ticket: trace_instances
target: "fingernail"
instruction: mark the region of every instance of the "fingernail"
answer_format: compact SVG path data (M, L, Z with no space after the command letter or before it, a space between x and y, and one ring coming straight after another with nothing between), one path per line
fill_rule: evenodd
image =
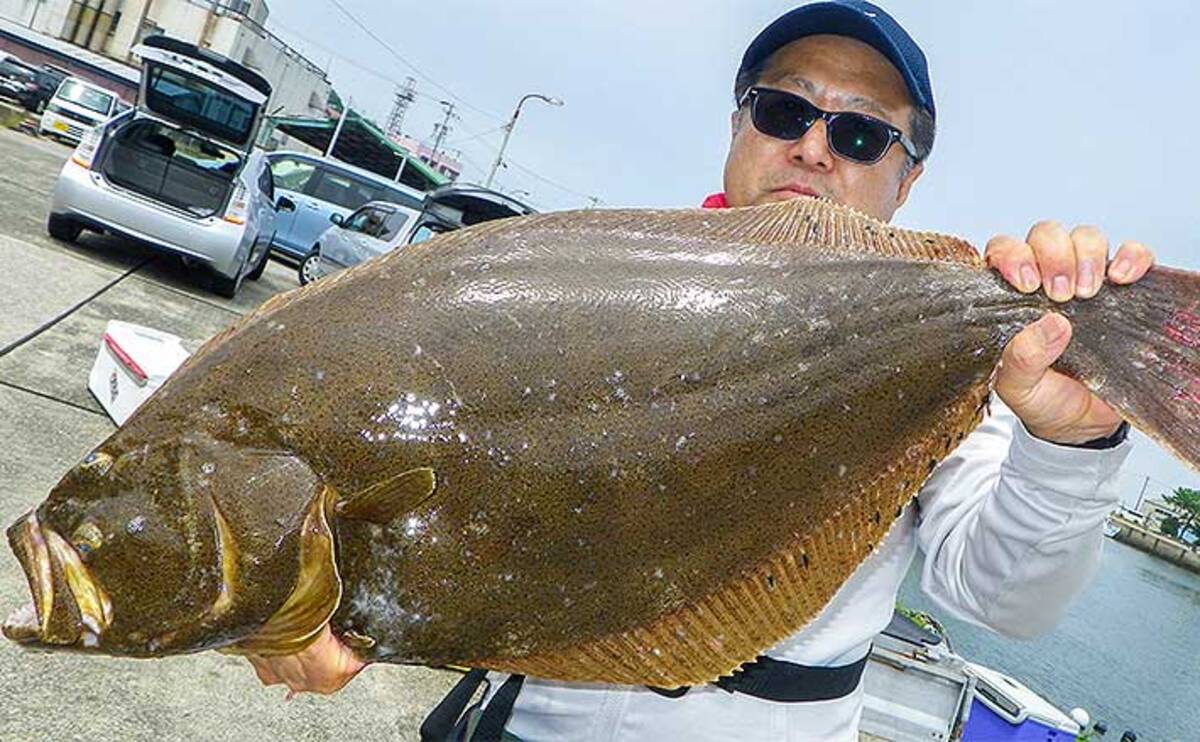
M1054 276L1051 282L1049 293L1052 299L1059 301L1064 301L1070 298L1070 290L1068 278L1064 275Z
M1121 258L1113 265L1109 272L1110 276L1118 280L1124 280L1128 278L1128 274L1131 272L1132 268L1130 261L1125 258Z
M1037 273L1032 266L1027 264L1021 267L1020 271L1021 285L1021 290L1029 292L1036 290L1039 284Z
M1068 327L1068 323L1054 319L1055 315L1047 315L1047 317L1040 321L1038 326L1039 332L1042 337L1044 342L1048 345L1052 344L1061 338L1065 333Z
M1083 297L1089 297L1093 295L1098 288L1095 278L1095 272L1091 262L1085 262L1079 265L1077 275L1077 295Z

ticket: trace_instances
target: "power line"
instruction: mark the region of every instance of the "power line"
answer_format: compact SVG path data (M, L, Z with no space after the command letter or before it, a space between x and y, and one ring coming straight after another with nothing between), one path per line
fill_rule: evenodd
M361 21L338 0L327 0L331 4L361 30L385 49L395 58L429 83L462 105L494 120L501 121L502 117L475 106L459 96L445 86L439 83L420 69L394 49L391 45L379 36L367 25Z
M495 121L502 121L501 117L471 104L431 78L406 59L355 16L337 0L328 0L333 6L392 55L435 87L443 91L467 108ZM272 23L283 30L358 68L394 85L399 85L394 76L365 64L317 41L312 39L273 19ZM506 157L505 164L513 166L535 179L560 191L586 200L594 207L603 202L598 197L574 189L541 175L527 166ZM464 125L459 127L470 136L446 144L458 146L481 139L504 128L505 123L497 127L477 133ZM439 97L419 91L414 91L415 96L440 102ZM456 114L456 119L461 123L461 119Z
M509 158L505 158L505 164L514 166L523 172L539 181L565 192L575 196L592 201L597 204L601 203L600 199L592 195L581 192L556 182L537 173L531 169Z
M447 142L447 146L460 146L463 144L475 141L484 137L492 135L505 129L505 125L501 125L478 134L474 134L468 137Z

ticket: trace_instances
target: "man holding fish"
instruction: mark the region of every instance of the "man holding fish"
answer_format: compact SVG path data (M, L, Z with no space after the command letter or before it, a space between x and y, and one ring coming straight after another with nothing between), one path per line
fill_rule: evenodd
M123 426L91 452L6 531L33 598L3 622L3 635L25 645L147 658L213 649L249 656L262 681L298 691L336 692L369 662L475 667L424 724L421 737L439 742L469 726L472 739L854 739L863 707L862 675L871 640L889 622L898 588L918 547L925 553L922 587L948 612L1014 637L1049 629L1097 567L1103 518L1116 501L1116 474L1128 451L1125 418L1194 466L1200 466L1200 275L1156 266L1144 246L1125 242L1112 257L1097 230L1038 223L1024 240L996 237L981 256L961 239L887 226L921 174L933 141L935 110L923 53L886 12L861 0L807 4L775 21L749 45L738 72L724 192L705 201L710 210L582 210L487 223L382 256L321 283L275 297L207 343ZM482 711L460 714L485 672L495 670Z
M524 680L523 688L511 678L489 705L507 706L506 735L526 740L582 739L854 739L862 707L861 674L872 637L888 624L898 587L918 547L926 554L921 586L948 612L1010 636L1029 637L1051 628L1098 566L1102 520L1117 500L1117 472L1127 453L1126 423L1080 383L1051 369L1071 339L1071 324L1059 314L1048 314L1015 336L1006 348L996 378L990 416L940 465L873 555L845 583L819 617L741 674L758 682L733 681L671 693L649 688ZM925 57L911 37L883 9L859 0L807 4L777 19L750 44L738 70L724 192L706 199L706 208L742 207L795 198L826 197L888 222L922 174L933 143L935 110ZM1136 282L1153 264L1153 254L1138 242L1124 242L1109 262L1107 239L1093 227L1066 228L1050 221L1037 223L1023 240L999 235L988 243L984 258L1021 292L1044 291L1055 302L1094 296L1105 280L1118 284ZM285 682L293 689L327 691L342 686L363 664L330 635L299 656L253 660L263 682Z

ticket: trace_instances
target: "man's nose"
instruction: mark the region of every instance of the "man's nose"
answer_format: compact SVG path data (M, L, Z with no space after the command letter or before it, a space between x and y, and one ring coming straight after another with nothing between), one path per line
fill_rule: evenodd
M833 155L828 146L826 123L823 119L818 119L801 138L795 141L789 149L788 153L793 162L823 172L829 172L833 167Z

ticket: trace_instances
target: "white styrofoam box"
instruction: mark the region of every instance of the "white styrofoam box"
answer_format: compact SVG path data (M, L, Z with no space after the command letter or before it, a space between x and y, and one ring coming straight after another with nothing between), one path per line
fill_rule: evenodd
M101 339L96 360L89 376L88 388L112 419L120 426L190 355L177 336L150 328L130 323L113 320L108 323Z

